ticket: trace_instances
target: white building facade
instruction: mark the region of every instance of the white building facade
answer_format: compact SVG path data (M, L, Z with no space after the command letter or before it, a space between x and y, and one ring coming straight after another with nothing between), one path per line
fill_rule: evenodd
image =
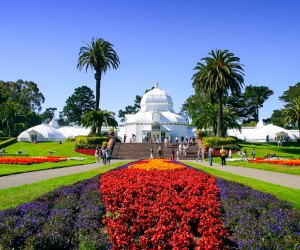
M188 122L187 118L174 112L172 99L168 93L158 87L158 83L156 83L155 88L149 91L142 97L140 105L141 109L138 113L125 116L125 122L124 126L119 126L118 131L118 136L124 140L124 135L127 142L138 142L149 141L151 138L155 140L163 141L166 137L170 138L174 141L177 135L180 139L183 135L184 139L186 136L190 137L194 135L191 128L188 130Z

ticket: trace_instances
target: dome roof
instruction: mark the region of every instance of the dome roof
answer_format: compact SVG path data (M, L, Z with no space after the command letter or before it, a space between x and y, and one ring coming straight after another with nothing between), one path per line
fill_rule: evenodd
M174 112L173 107L173 103L172 99L168 93L158 87L158 85L156 82L155 88L149 91L142 97L140 105L141 107L141 111L144 112L150 111L165 112L169 111L170 112Z
M137 113L132 115L128 115L126 116L127 120L127 124L134 123L149 123L158 122L163 124L166 123L176 123L187 124L187 123L186 119L182 116L178 114L171 112L159 112L161 113L153 112L139 112Z
M28 129L21 133L18 137L18 141L31 141L31 137L30 139L31 134L36 134L37 136L37 141L54 141L63 140L65 139L64 135L55 128L46 124L41 124Z

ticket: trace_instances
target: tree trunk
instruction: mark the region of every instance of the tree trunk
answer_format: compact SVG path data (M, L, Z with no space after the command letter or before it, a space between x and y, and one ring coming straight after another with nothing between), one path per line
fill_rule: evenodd
M100 72L96 72L95 74L96 86L96 97L95 106L95 110L99 110L100 98L100 86L101 78L101 74Z
M222 95L219 95L218 100L219 104L218 102L218 117L217 132L217 136L221 136L222 135L223 123L223 110Z

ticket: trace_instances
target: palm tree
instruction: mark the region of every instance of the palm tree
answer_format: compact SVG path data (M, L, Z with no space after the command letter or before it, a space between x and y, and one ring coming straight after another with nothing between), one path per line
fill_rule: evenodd
M290 104L291 104L291 107L283 110L284 121L289 124L296 124L297 128L298 126L299 134L299 138L300 136L300 97L296 97L298 98L294 98Z
M79 56L78 60L77 67L80 70L85 67L87 73L88 67L96 71L94 76L96 81L96 97L95 110L99 110L100 96L100 84L102 76L107 70L112 68L117 69L120 63L119 58L113 48L112 44L100 38L95 40L93 37L91 45L90 45L85 42L86 46L80 48Z
M0 119L3 125L7 127L8 132L8 136L11 137L15 127L15 123L16 124L18 120L18 116L20 112L21 108L22 107L18 104L12 101L9 100L1 104L0 107Z
M118 124L114 117L115 113L110 111L104 110L91 110L93 111L89 111L84 114L81 120L81 124L86 128L91 127L92 129L91 133L93 134L95 132L93 128L97 128L97 133L101 134L101 129L103 125L103 124L107 126L111 126L114 128L115 128L119 125Z
M213 95L217 98L218 104L218 118L217 135L220 137L223 129L223 96L227 94L229 89L233 93L240 93L244 82L243 65L239 63L240 58L233 56L235 55L227 50L220 50L216 49L216 51L212 51L208 54L212 57L207 57L200 59L205 61L204 63L198 62L196 67L193 69L198 71L193 75L193 87L198 91L202 90L208 94Z

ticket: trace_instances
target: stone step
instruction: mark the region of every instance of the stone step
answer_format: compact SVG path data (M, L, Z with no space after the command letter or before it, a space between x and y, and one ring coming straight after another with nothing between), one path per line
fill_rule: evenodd
M158 155L157 150L159 145L161 145L163 149L163 158L167 158L167 159L171 158L172 154L172 149L174 149L175 157L176 159L176 154L178 147L177 145L171 145L167 148L163 147L163 144L159 144L139 143L116 143L114 147L114 149L112 153L112 158L115 159L146 159L150 157L150 149L153 145L154 151L154 158L158 158ZM181 161L183 159L196 159L197 157L198 146L196 145L191 145L186 156L182 155L180 157Z

